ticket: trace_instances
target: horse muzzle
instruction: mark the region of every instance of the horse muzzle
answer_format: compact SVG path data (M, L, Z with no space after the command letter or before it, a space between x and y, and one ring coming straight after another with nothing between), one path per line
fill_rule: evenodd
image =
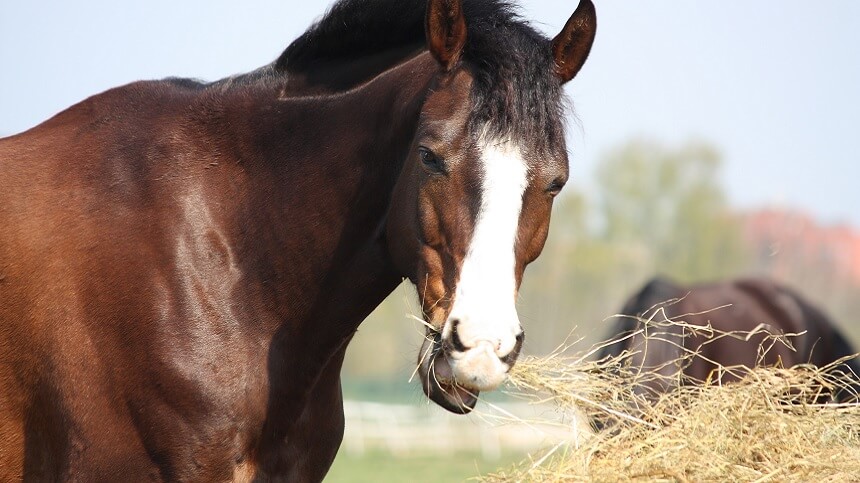
M517 336L514 348L501 358L497 353L498 344L483 340L479 341L471 347L462 346L456 331L451 331L449 337L444 340L441 332L428 331L420 352L419 371L423 389L428 398L448 411L460 414L467 414L475 407L480 392L496 389L505 379L508 372L515 362L520 351L524 336L522 332Z

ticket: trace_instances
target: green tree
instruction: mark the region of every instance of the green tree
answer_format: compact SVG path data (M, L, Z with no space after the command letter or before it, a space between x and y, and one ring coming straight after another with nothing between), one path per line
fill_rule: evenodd
M608 243L643 244L650 257L652 271L664 273L684 281L691 281L729 276L743 270L749 261L742 242L740 221L730 214L719 180L720 156L712 146L697 142L690 142L677 149L670 149L655 143L634 141L611 153L599 167L597 177L601 195L601 217L605 224L601 237Z

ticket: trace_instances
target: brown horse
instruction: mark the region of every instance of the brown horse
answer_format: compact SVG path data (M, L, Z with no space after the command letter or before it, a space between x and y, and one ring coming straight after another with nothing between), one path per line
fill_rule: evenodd
M590 50L596 28L593 4L584 0L552 42L532 29L502 0L341 0L268 67L209 84L183 79L133 83L89 98L28 131L0 142L0 479L111 481L162 480L320 480L328 470L342 438L343 416L339 374L346 346L363 318L406 277L417 286L429 330L419 360L423 391L449 411L469 412L478 392L498 387L515 361L524 338L514 303L525 267L542 252L554 197L569 178L564 134L562 86L578 72Z
M686 381L701 381L716 377L728 382L737 376L731 372L717 372L718 365L728 367L782 364L785 368L804 363L821 367L855 354L855 350L834 324L823 312L790 288L766 279L748 279L684 286L664 278L654 278L627 301L609 336L619 342L604 347L598 357L618 356L626 349L631 350L630 363L663 376L650 389L663 390L679 369L675 362L685 353L697 352L700 356L689 358L682 365ZM660 323L665 317L680 320L696 326L711 326L721 333L736 333L736 337L722 337L703 331L689 331L678 325L659 325L651 330L659 332L656 338L646 340L642 318ZM838 369L860 376L860 366L856 359L850 359ZM788 345L773 341L772 335L801 334L787 337ZM860 385L850 394L839 395L846 397L856 394Z

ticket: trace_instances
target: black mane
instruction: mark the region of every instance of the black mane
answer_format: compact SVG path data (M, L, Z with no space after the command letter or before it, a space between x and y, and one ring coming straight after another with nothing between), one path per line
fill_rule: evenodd
M537 147L554 146L563 140L561 83L554 74L549 40L520 18L515 6L503 0L464 0L463 8L468 32L463 57L475 76L473 95L474 108L471 122L476 129L487 125L490 135L511 135L528 140ZM349 59L384 51L413 45L418 49L426 43L424 21L427 0L340 0L317 22L291 44L276 61L274 67L279 72L301 71L316 64Z
M281 70L301 70L316 63L357 57L413 44L418 45L425 42L424 25L424 13L426 6L426 0L341 0L331 6L327 13L303 34L290 44L276 62L276 69Z

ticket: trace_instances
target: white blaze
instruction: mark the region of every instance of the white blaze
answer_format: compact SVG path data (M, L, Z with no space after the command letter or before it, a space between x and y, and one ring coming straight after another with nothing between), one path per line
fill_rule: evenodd
M461 383L474 384L480 389L489 389L499 384L504 378L507 367L499 359L512 351L516 343L516 336L521 330L515 306L515 250L524 190L527 186L527 166L518 147L509 141L488 141L481 148L481 160L483 171L480 209L477 215L471 242L461 268L449 321L445 326L444 337L450 337L453 319L459 320L458 335L464 345L471 349L461 354L451 354L452 369ZM476 347L482 340L490 343Z

